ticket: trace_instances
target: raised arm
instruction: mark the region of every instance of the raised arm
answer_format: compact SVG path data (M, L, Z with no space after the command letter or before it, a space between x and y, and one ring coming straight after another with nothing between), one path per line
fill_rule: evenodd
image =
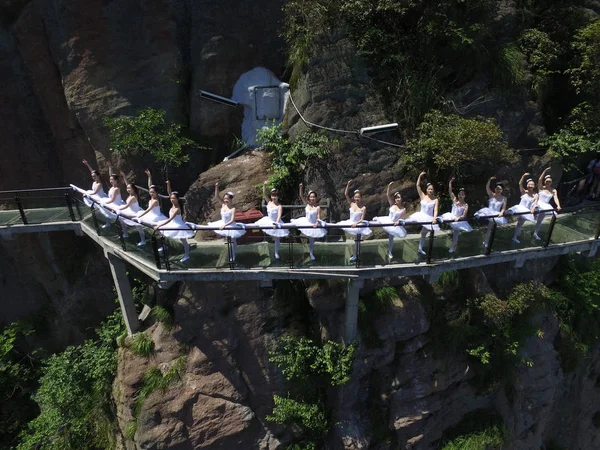
M449 186L448 184L449 190L449 195L453 203L456 202L457 199L453 191L453 183L455 179L453 176L449 181Z
M172 191L172 189L171 184L169 180L166 180L167 192L169 196L171 195Z
M524 195L526 193L526 189L523 187L526 177L527 177L531 174L526 172L527 173L524 173L520 179L519 184L520 191L521 195Z
M266 187L268 182L266 179L263 184L262 192L263 198L267 205L270 201L270 198L267 196L266 191Z
M299 186L299 196L301 200L304 204L308 204L308 202L304 194L304 187L302 183L300 183Z
M426 174L425 172L421 172L418 177L416 184L417 191L420 198L422 200L425 196L421 188L422 177Z
M219 183L218 180L215 184L215 189L214 196L217 202L221 205L223 205L222 199L220 198L219 193Z
M493 177L490 177L486 184L486 192L489 197L493 197L494 196L494 192L492 190L490 186L492 182L492 181L496 179L496 176L491 176Z
M84 160L83 158L82 162L89 170L91 172L94 170L85 158Z
M344 194L347 201L350 205L353 203L353 202L349 195L349 191L352 180L349 180L347 183Z
M393 183L393 181L388 184L386 192L386 195L390 206L393 206L395 203L393 196L391 192L391 187Z
M152 185L152 177L150 172L149 169L145 169L145 171L144 171L147 176L148 186L148 188L149 190Z
M538 190L543 190L544 186L544 178L546 175L551 169L551 167L547 167L542 173L539 178L538 181Z

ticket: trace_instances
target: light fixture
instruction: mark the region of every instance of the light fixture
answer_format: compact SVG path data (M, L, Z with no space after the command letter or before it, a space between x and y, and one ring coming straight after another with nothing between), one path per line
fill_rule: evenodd
M239 105L239 103L228 98L223 97L203 90L199 90L198 93L201 98L203 98L232 107Z
M392 124L387 124L369 127L360 128L359 135L369 134L373 134L383 132L392 131L398 129L398 123L390 123Z

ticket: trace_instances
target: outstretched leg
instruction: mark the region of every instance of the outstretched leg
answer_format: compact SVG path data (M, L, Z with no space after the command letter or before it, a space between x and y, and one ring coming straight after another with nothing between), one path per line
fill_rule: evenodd
M421 236L419 244L418 252L423 255L426 255L426 253L423 249L427 235L429 231L427 228L423 227L421 231Z
M146 245L145 235L143 227L140 225L141 226L136 226L140 239L140 241L137 245L138 247L142 247Z
M453 238L451 246L449 250L450 253L453 253L455 250L458 240L460 232L460 230L454 229L453 232Z
M520 218L519 218L517 226L516 225L512 240L516 243L520 243L520 241L518 239L519 236L523 225L524 223L524 219Z
M124 222L120 221L120 225L121 224L123 238L125 238L129 237L128 232L127 226L126 226Z
M393 250L394 237L393 235L389 235L388 242L388 258L393 258L392 250Z

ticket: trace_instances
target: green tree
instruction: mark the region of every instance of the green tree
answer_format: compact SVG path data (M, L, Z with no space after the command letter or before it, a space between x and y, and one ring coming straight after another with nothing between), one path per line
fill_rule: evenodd
M127 156L142 153L150 153L158 163L168 166L179 166L190 159L183 149L195 145L194 141L182 136L182 128L180 124L165 122L165 110L158 110L148 107L138 112L137 117L130 117L126 116L104 119L104 125L108 127L111 144L111 151L117 154Z
M418 137L410 143L414 150L406 155L408 162L418 167L435 167L439 173L447 174L468 173L476 175L501 164L508 163L514 160L515 154L508 146L501 131L493 119L479 118L469 119L453 114L446 115L439 111L433 111L425 116L424 120L418 128Z

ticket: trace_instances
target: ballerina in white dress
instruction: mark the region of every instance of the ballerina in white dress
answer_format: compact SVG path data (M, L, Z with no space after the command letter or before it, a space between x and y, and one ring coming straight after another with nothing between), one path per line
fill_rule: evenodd
M538 196L535 192L535 183L533 179L529 178L525 181L525 180L530 174L525 172L520 179L519 185L521 196L520 203L507 209L507 213L530 213L528 214L520 214L518 217L518 221L513 234L512 241L518 244L520 243L518 238L520 234L523 225L525 221L535 222L534 214L534 203ZM524 181L526 184L526 189L523 187Z
M373 222L388 225L381 228L389 235L388 242L388 257L390 260L394 257L392 253L394 240L395 237L404 238L407 234L406 229L401 224L405 223L402 219L405 213L405 209L402 205L402 196L400 192L395 192L392 196L391 191L391 187L394 182L390 182L387 187L386 194L390 207L388 216L378 216L373 218Z
M189 252L190 246L186 239L194 237L195 233L183 219L179 195L177 191L172 191L170 183L168 179L166 182L170 200L172 205L169 212L169 218L160 222L154 226L154 229L160 231L162 235L170 239L179 239L183 246L184 250L184 255L180 260L181 264L190 259ZM161 230L161 228L168 228L170 229Z
M130 182L127 186L127 191L129 195L124 205L117 208L116 209L119 215L119 220L121 224L123 234L123 238L128 238L128 227L135 227L137 230L140 237L140 241L137 245L138 247L142 247L146 245L144 230L142 226L132 220L140 214L143 210L139 204L139 192L137 186Z
M427 234L431 231L439 231L439 226L437 225L438 207L439 202L435 194L433 183L427 183L426 188L426 193L423 192L420 186L422 181L422 177L427 173L421 172L418 177L416 186L420 199L420 211L410 215L406 222L427 222L432 224L430 225L422 225L421 236L419 244L418 251L421 255L426 255L426 253L423 249Z
M159 223L167 219L167 217L161 213L160 202L158 194L158 186L152 184L152 178L149 170L147 168L145 172L148 178L148 185L150 200L147 209L140 213L138 213L135 219L138 223L142 223L151 227L153 227Z
M550 174L547 173L552 169L548 166L542 173L538 181L538 196L532 207L538 211L537 221L533 237L538 240L540 240L539 233L540 232L543 220L547 214L547 212L552 212L552 214L556 214L556 212L561 210L560 202L558 198L558 194L556 190L552 188L552 179ZM556 206L556 210L550 203L553 199Z
M466 192L464 188L459 188L458 192L458 196L455 196L453 189L453 183L456 178L452 177L449 182L449 192L452 202L452 208L451 212L448 212L441 215L441 219L451 227L453 231L453 238L449 253L454 253L458 240L460 232L468 232L472 231L472 228L466 220L464 220L467 216L469 205L465 202Z
M283 223L281 219L283 209L279 201L277 189L271 189L269 197L266 194L266 190L267 180L263 184L263 197L266 203L267 215L263 217L253 224L263 227L271 227L274 229L262 229L264 233L273 237L275 245L275 259L280 259L279 251L280 247L280 238L285 237L289 235L289 230L280 228Z
M103 199L107 198L106 192L104 191L101 176L98 170L93 169L90 165L87 160L83 159L82 162L90 171L91 176L93 181L91 190L85 191L83 198L84 203L91 208L94 202L100 203Z
M338 225L349 225L351 228L342 228L345 232L354 236L355 236L355 246L354 253L350 259L350 263L356 261L360 239L358 237L367 237L372 234L372 230L364 227L360 227L360 225L368 225L368 221L365 220L366 208L362 202L362 195L358 189L353 192L353 196L351 199L349 195L349 190L352 180L349 180L345 189L345 197L350 206L350 219L338 222Z
M307 198L304 194L304 188L302 182L299 186L299 195L305 206L305 217L295 219L291 219L291 223L297 226L310 227L312 228L301 228L300 231L303 235L307 236L309 241L310 259L314 261L316 259L314 255L314 249L315 239L324 237L327 233L323 222L320 218L320 208L318 204L318 197L316 192L312 190L309 190Z
M232 206L234 195L232 192L226 192L221 199L218 192L219 184L217 181L215 184L215 198L221 205L220 216L221 214L221 220L208 223L208 227L218 227L221 229L213 231L218 235L227 238L227 237L231 238L232 246L232 252L231 261L235 261L237 249L237 239L247 233L243 225L234 222L236 208Z
M495 183L494 191L491 190L490 185L496 177L492 175L486 184L486 192L489 197L488 206L477 211L474 215L476 217L496 216L488 219L488 225L485 238L483 244L484 249L489 245L489 241L493 224L503 225L507 223L507 220L504 216L506 208L507 202L506 198L502 195L503 189L503 185L500 181Z
M110 220L115 220L117 216L115 210L126 203L122 200L119 183L119 176L116 174L111 174L109 179L111 186L108 193L108 197L104 199L101 199L101 208L98 210L106 217L106 221L102 228L106 228L110 227Z

